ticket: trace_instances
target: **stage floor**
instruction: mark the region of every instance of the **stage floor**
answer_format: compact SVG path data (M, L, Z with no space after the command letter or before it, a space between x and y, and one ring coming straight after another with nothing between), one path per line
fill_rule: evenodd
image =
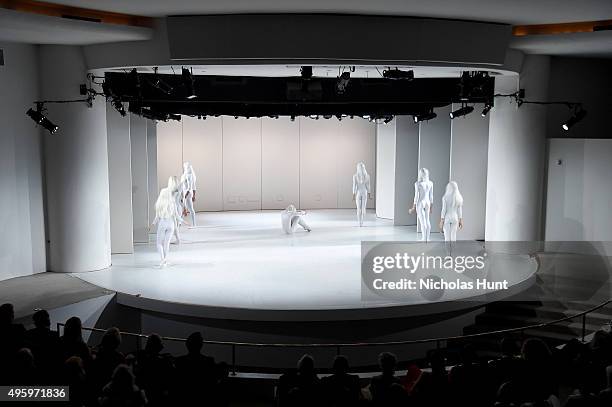
M132 301L130 305L140 302L156 310L166 310L168 307L152 307L153 301L169 304L205 307L211 310L274 310L278 311L359 309L414 304L428 302L421 297L407 297L399 301L362 302L361 297L360 253L362 241L412 241L418 239L415 226L393 226L393 221L377 218L373 211L369 211L363 227L356 225L355 210L310 210L306 218L313 232L306 232L300 229L293 235L285 235L280 228L280 211L262 211L197 213L198 226L194 228L181 227L181 245L171 245L168 267L160 268L153 235L149 244L136 245L134 254L112 255L112 268L74 275L95 285L129 296ZM525 280L536 272L535 262L524 258L516 257L508 260L509 266L522 270L516 274L515 284ZM432 240L442 240L440 233L433 233ZM222 317L237 317L226 313Z

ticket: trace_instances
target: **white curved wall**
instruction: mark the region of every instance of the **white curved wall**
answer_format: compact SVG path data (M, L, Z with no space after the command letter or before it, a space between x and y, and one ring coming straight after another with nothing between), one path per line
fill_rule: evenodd
M46 170L49 270L61 272L79 272L106 268L111 264L108 166L107 143L106 108L104 99L98 98L91 109L83 103L61 104L48 104L48 118L60 126L60 130L54 135L44 134ZM81 48L70 46L40 46L40 63L43 68L41 82L43 99L80 99L79 84L85 82L87 72Z
M5 65L0 67L0 166L0 229L7 237L0 246L0 280L39 273L46 271L42 163L41 156L42 152L41 133L24 113L31 102L39 97L37 57L36 47L31 45L0 43L0 49L4 49Z

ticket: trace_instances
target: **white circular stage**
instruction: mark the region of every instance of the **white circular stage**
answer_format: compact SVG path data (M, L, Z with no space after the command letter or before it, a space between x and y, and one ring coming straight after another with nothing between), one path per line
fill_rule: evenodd
M401 300L362 301L361 256L361 241L415 241L417 237L415 226L394 226L392 221L377 218L373 212L369 212L363 227L356 226L355 210L312 210L306 215L313 232L299 230L293 235L286 235L280 229L280 211L198 213L198 226L194 228L181 227L181 245L171 245L170 264L160 269L155 243L137 245L133 254L112 255L112 268L93 272L75 274L78 278L118 293L118 302L127 305L167 313L217 318L250 319L365 319L371 317L392 317L416 313L451 310L447 308L432 308L452 301L457 306L471 306L465 298L441 298L433 302L417 294L404 296ZM526 287L537 270L537 261L529 256L509 255L500 259L495 267L511 268L509 285L513 288L496 294L506 296ZM431 240L441 240L441 234L434 233ZM493 292L482 292L485 297Z

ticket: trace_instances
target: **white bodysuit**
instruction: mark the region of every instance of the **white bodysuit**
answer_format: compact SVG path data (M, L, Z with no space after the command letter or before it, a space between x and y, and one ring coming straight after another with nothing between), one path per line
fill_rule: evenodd
M366 212L368 196L370 192L370 180L369 176L360 176L357 172L353 176L353 186L352 190L355 197L357 210L357 216L360 227L363 223Z
M282 230L287 234L293 234L299 225L300 226L307 231L311 230L304 220L303 216L306 212L298 210L292 211L283 210L281 213Z
M441 216L444 220L443 229L445 241L449 241L453 242L456 241L456 237L459 223L459 220L463 218L462 211L462 205L456 205L452 202L447 203L445 198L442 201L442 207Z
M196 227L196 214L194 208L193 201L193 197L196 190L196 176L192 168L191 171L185 172L185 180L181 185L182 191L182 195L184 199L184 204L186 208L189 212L191 217L191 226Z
M414 205L416 206L418 222L421 228L422 236L421 241L430 241L431 226L430 221L430 210L433 199L433 181L418 181L414 184L415 188Z

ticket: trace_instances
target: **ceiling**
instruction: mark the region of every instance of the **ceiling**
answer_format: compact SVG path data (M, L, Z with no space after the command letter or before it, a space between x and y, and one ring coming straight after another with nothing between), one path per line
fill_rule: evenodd
M510 42L510 47L519 50L528 54L541 54L557 56L578 57L605 58L612 58L612 31L598 31L600 32L578 33L555 35L536 35L520 37L516 37Z
M129 0L51 0L53 3L100 10L147 16L161 16L191 14L254 13L337 13L415 16L460 19L505 23L516 25L535 24L543 24L612 19L612 0L426 0L238 0Z
M0 8L0 41L43 44L85 45L111 42L145 40L151 38L152 30L147 28L112 24L106 24L60 18L42 15L19 12Z

